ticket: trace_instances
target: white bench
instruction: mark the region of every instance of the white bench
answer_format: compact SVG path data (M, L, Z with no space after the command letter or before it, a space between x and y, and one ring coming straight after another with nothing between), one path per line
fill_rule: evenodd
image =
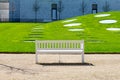
M54 53L61 54L67 54L65 53L70 54L81 54L82 58L82 63L84 63L84 40L42 40L40 41L36 40L36 63L38 63L38 55L39 53L42 54L47 53L51 54L49 53L56 54Z

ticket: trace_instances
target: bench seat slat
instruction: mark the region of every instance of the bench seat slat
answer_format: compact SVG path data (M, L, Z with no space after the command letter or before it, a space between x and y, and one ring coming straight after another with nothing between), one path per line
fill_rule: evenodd
M48 53L62 53L60 52L65 53L82 53L84 51L82 50L37 50L37 52Z

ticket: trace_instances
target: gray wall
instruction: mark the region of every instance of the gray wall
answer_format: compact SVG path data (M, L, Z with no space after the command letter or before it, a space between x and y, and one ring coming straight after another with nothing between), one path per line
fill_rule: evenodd
M1 1L3 2L0 1L0 21L9 21L9 3L5 2Z

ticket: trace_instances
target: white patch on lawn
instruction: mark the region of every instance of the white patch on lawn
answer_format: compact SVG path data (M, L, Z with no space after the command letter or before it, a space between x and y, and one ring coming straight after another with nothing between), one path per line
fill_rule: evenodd
M35 32L39 32L43 30L39 29L33 29L30 31Z
M108 28L105 30L114 31L120 31L120 28Z
M72 23L70 24L65 24L64 27L66 27L77 26L82 25L82 23Z
M61 23L63 23L72 22L78 20L76 19L72 19L70 20L66 20Z
M31 41L27 40L29 41L23 41L26 42L33 42L34 43L36 41Z
M110 24L117 23L117 20L101 20L103 21L99 21L99 23L104 24Z
M74 31L72 32L77 31L84 31L84 29L69 29L69 31Z
M99 15L95 15L95 17L106 17L112 15L110 14L97 14Z
M32 31L40 31L44 29L45 28L33 28Z
M40 28L32 28L35 29L42 29Z
M45 29L40 27L34 27L36 28L32 28L35 29Z

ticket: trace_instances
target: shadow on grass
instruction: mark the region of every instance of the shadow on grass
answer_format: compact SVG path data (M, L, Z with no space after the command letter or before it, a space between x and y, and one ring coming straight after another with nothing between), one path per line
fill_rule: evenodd
M38 65L49 66L95 66L91 63L37 63Z

